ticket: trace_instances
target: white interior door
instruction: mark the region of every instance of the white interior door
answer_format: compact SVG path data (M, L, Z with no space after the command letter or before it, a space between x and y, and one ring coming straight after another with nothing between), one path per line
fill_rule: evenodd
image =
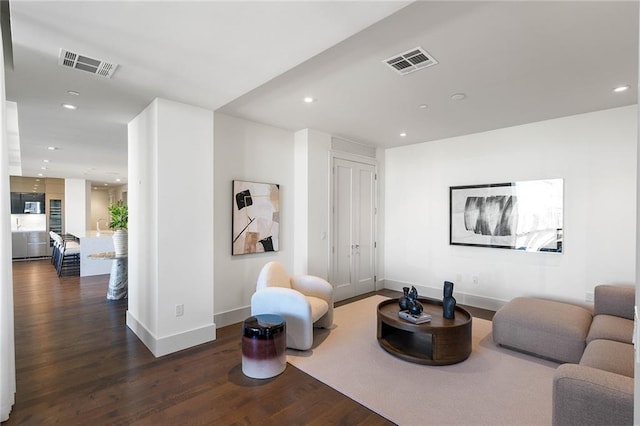
M333 165L332 247L331 260L332 282L335 286L334 295L337 301L375 290L375 203L376 177L374 165L336 158Z

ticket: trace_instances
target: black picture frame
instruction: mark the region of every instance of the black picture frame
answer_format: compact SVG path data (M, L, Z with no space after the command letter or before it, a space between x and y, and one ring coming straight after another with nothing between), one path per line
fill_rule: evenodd
M546 252L563 253L563 200L564 184L563 179L544 179L527 181L473 185L455 186L450 187L449 201L449 244L454 245L509 249L536 252Z
M241 255L254 253L275 252L279 251L280 213L280 184L267 183L238 180L232 180L232 255Z

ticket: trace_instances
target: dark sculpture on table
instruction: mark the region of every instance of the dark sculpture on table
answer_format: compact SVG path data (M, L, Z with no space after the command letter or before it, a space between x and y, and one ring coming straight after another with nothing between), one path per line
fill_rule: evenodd
M455 315L455 311L456 301L454 297L452 296L454 283L448 281L445 281L444 284L443 296L444 294L443 303L443 317L447 319L454 319Z
M409 294L409 287L403 287L403 296L399 298L399 304L400 310L408 310Z
M399 300L399 305L401 310L408 310L411 314L415 315L419 315L423 310L423 306L418 300L418 294L416 289L413 285L410 291L408 287L403 287L404 294Z

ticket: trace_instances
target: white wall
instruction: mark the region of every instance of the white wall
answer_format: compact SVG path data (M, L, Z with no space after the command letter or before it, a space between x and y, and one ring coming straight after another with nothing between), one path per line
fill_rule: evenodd
M65 179L65 196L64 209L65 227L66 233L73 234L79 236L84 235L85 231L90 229L91 194L91 188L90 183L83 179Z
M12 255L10 221L10 176L9 155L7 137L7 118L4 73L4 62L0 61L0 211L0 421L7 420L14 404L16 388L14 326L12 263ZM2 37L0 34L0 57L3 57L2 50Z
M294 231L296 246L294 254L292 273L297 274L307 270L309 253L308 248L309 196L308 186L309 174L309 166L308 162L309 152L309 129L304 129L294 133L294 174L295 190L294 197L295 201L294 206Z
M128 234L129 246L128 283L128 316L133 315L138 323L147 330L154 330L158 328L156 311L154 307L158 303L157 288L158 277L157 234L150 224L157 224L157 209L154 204L157 191L157 154L153 148L156 144L158 130L157 121L157 105L155 101L128 124L128 178L130 188Z
M96 230L98 220L100 220L99 226L102 231L109 229L108 225L110 221L110 214L108 210L110 195L108 191L100 189L101 190L91 190L91 215L88 229L92 230Z
M256 280L260 270L264 264L272 260L280 261L290 272L293 268L294 241L294 133L288 131L236 118L215 112L214 151L215 185L214 216L215 229L214 242L215 251L214 266L216 325L221 326L244 320L250 313L250 299L255 290ZM232 198L232 180L242 180L280 184L280 251L272 252L231 256Z
M637 130L636 105L586 114L387 150L386 154L385 207L385 286L397 289L406 284L418 285L424 294L441 297L443 280L454 281L457 301L494 308L515 296L529 294L553 296L562 299L583 302L587 292L599 283L631 283L635 282L636 178L636 156ZM501 249L449 246L449 186L507 182L544 178L564 178L564 254L533 253ZM472 283L472 276L478 276L478 285Z
M215 339L213 279L213 135L213 112L203 109L162 99L157 99L129 124L129 308L127 314L127 324L157 357L161 355ZM176 314L176 305L184 305L184 314L180 316Z
M332 138L330 134L311 129L306 129L295 133L296 155L296 179L295 183L296 191L296 221L295 242L296 246L294 274L310 274L327 279L329 274L329 245L330 241L329 218L330 209L329 190L331 165L330 152L332 144Z

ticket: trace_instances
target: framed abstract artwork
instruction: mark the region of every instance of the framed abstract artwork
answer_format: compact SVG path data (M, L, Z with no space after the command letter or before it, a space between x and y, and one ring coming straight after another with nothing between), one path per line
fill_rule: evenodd
M261 183L233 180L233 188L232 239L232 255L278 251L279 245L279 239L280 189L278 184Z
M458 245L500 248L539 252L563 253L563 179L540 180L493 184L460 186L450 187L450 245Z

